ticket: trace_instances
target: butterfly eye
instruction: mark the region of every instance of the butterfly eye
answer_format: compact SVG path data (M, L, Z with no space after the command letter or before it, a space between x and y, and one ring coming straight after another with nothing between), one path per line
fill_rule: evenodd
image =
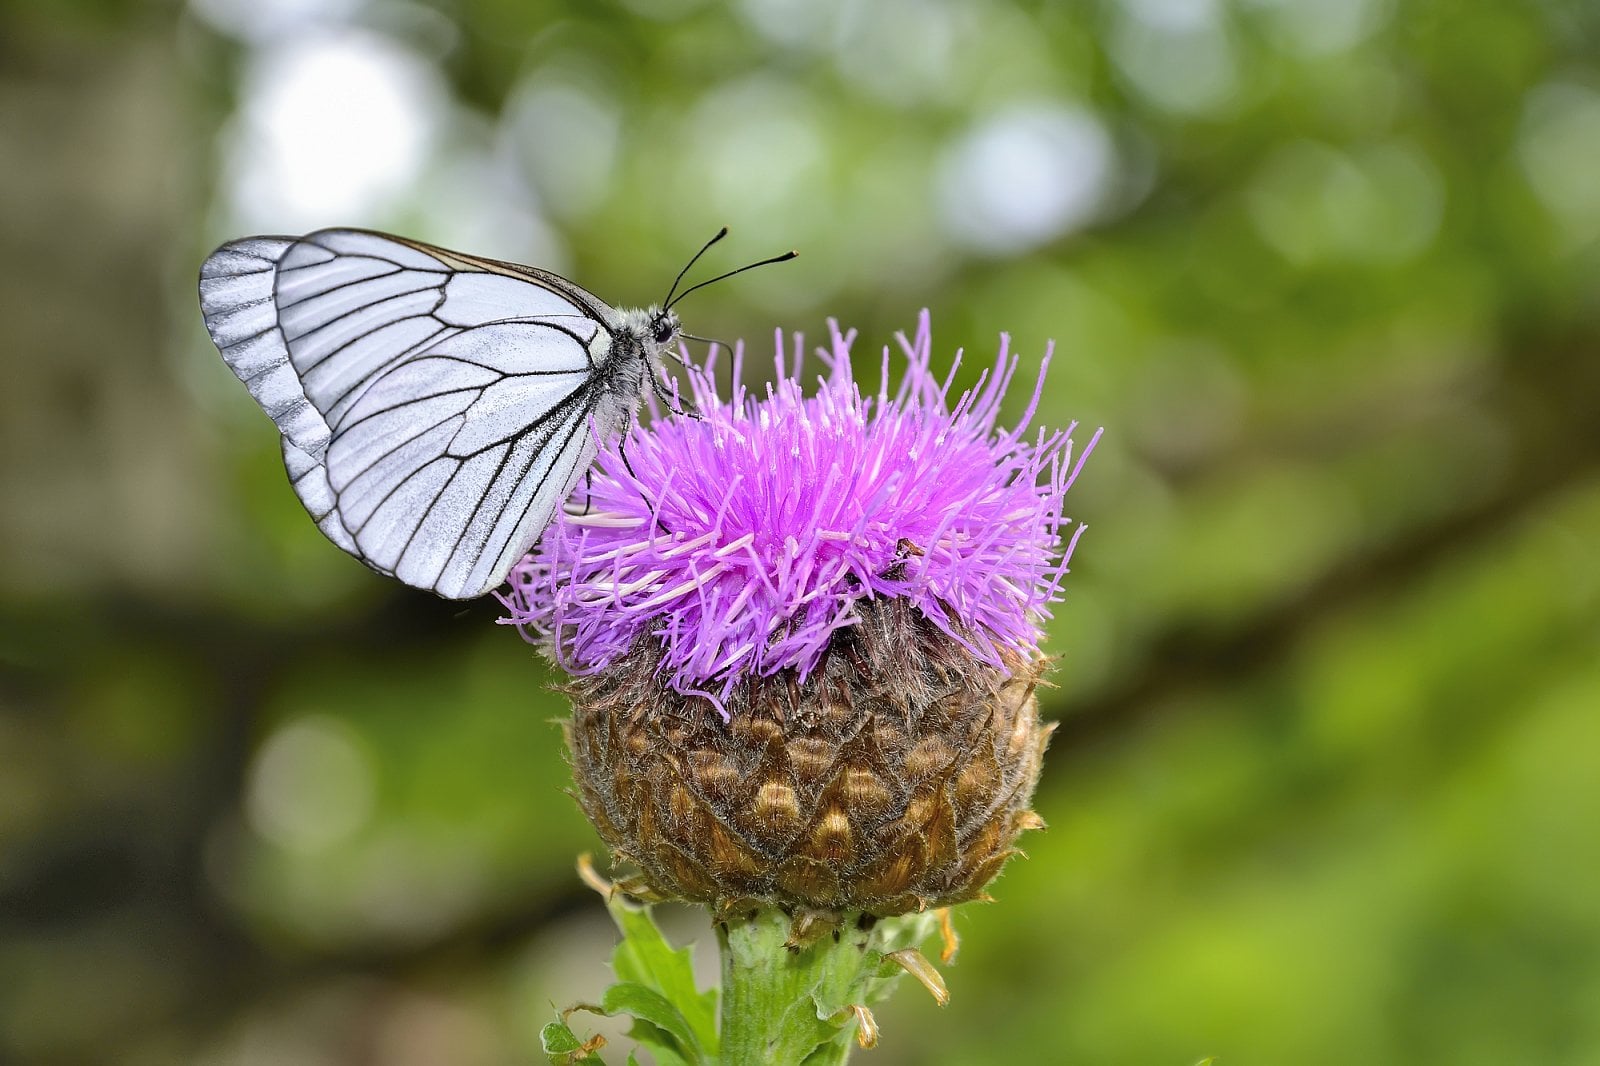
M676 325L668 318L664 316L655 319L652 325L653 339L659 344L664 344L671 340L676 331Z

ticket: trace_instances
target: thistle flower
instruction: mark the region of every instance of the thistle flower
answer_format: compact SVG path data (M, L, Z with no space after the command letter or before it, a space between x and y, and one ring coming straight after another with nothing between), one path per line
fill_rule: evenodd
M884 348L876 392L862 392L850 354L854 336L833 326L814 393L804 393L800 337L786 360L783 334L777 337L777 382L758 400L737 385L724 401L707 375L690 378L697 417L661 417L601 451L583 511L565 515L512 574L507 620L544 645L570 674L574 713L568 732L580 802L617 858L640 872L623 886L641 896L717 903L756 900L801 913L893 915L975 898L1008 858L1021 831L1043 824L1028 807L1046 740L1033 693L1045 665L1037 644L1081 530L1063 515L1063 499L1099 435L1075 458L1070 432L1031 429L1050 356L1046 354L1025 413L1013 429L1000 426L1000 405L1019 364L1006 339L975 388L951 399L954 364L942 380L933 370L930 324L924 311L914 338L899 336L900 380L891 386L896 359Z

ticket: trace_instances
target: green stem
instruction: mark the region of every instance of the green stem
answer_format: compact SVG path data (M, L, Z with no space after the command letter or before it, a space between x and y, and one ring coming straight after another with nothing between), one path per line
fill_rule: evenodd
M861 921L859 915L847 915L835 931L825 931L810 945L796 950L787 946L792 919L777 909L761 909L748 916L717 924L722 965L721 1066L772 1066L779 1063L802 1063L806 1066L843 1066L856 1041L861 1017L852 1007L868 1008L885 997L902 971L884 958L889 952L916 946L932 931L932 915L911 915L872 923Z

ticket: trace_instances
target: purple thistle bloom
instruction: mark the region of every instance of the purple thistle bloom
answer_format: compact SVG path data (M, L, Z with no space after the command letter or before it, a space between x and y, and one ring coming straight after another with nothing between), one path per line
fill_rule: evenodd
M782 332L777 333L777 382L760 401L738 386L725 402L707 375L691 374L692 395L704 418L675 415L633 428L624 445L631 476L615 441L600 450L586 514L564 514L511 574L505 621L552 647L563 666L573 673L597 672L620 660L646 633L659 642L662 680L680 693L708 695L718 704L742 677L795 669L802 680L817 666L835 630L854 624L861 600L901 596L984 663L1002 666L1002 649L1032 655L1083 526L1077 524L1064 544L1063 498L1099 438L1098 430L1074 462L1072 430L1029 432L1051 355L1047 350L1025 415L1013 430L997 427L1000 404L1018 364L1003 333L997 359L973 390L948 400L958 356L943 381L931 370L931 332L926 310L913 340L897 335L907 369L892 392L890 348L883 348L879 388L864 396L853 374L850 347L855 336L830 323L830 347L818 351L828 371L809 398L801 388L801 338L795 335L792 366L786 368ZM736 383L742 352L734 355Z

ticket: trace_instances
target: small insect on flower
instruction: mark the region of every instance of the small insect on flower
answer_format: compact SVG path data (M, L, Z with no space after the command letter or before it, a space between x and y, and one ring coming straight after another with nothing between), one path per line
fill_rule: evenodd
M778 336L778 382L758 401L736 390L723 401L707 376L690 375L699 418L663 417L630 433L624 465L618 441L600 452L587 515L566 514L511 576L508 616L573 674L569 738L580 801L616 857L640 870L624 886L642 895L717 903L758 899L800 913L888 915L975 898L1011 854L1018 834L1043 822L1028 808L1049 730L1038 719L1034 688L1045 666L1037 645L1082 527L1062 514L1065 495L1099 435L1074 457L1071 431L1028 431L1043 389L1044 367L1019 425L1001 429L999 406L1018 365L1006 346L975 388L950 401L953 376L935 377L926 312L914 339L900 338L907 370L893 389L887 347L876 392L862 392L850 364L851 335L833 331L824 378L809 397L801 386L799 339L790 361Z
M661 380L663 355L676 352L681 329L674 305L690 292L744 270L794 257L794 251L735 270L676 293L690 266L728 231L724 228L684 267L660 307L616 309L575 284L548 271L449 251L400 237L353 229L328 229L300 237L251 237L223 244L202 265L199 286L204 321L223 358L278 427L293 489L326 537L376 571L448 598L474 598L501 584L511 566L536 542L604 444L625 431L649 387L670 402Z

